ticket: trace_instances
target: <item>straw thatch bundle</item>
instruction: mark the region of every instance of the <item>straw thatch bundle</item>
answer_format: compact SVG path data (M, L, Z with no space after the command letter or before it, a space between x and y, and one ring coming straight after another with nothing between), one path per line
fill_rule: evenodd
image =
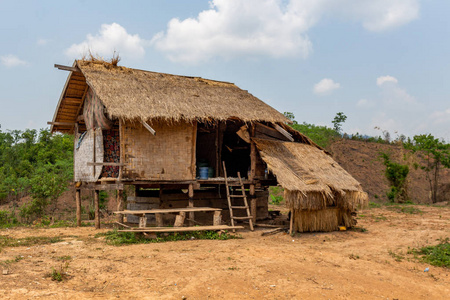
M263 160L267 163L269 170L277 176L277 180L280 185L285 188L285 196L286 202L289 208L299 210L319 210L327 207L334 206L351 211L355 210L359 206L366 206L368 201L368 196L362 189L359 183L328 155L322 150L311 145L300 143L294 143L270 140L254 139L254 140Z
M114 66L108 63L80 60L75 63L85 77L88 84L102 101L109 116L130 120L140 119L146 121L153 119L163 119L177 121L181 120L190 122L196 120L226 120L232 117L238 118L246 122L258 121L275 122L290 122L283 115L246 91L240 89L231 83L208 80L197 77L191 77L172 75Z
M294 215L293 230L300 232L323 231L332 231L336 230L340 226L344 226L349 228L353 226L354 222L352 219L351 212L337 208L328 208L326 209L318 210L314 211L298 210L294 210Z

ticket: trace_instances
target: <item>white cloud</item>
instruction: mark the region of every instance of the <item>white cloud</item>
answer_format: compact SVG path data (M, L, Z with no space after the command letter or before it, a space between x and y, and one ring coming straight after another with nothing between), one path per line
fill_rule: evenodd
M215 57L219 57L227 59L239 56L266 56L278 58L283 57L307 57L312 51L312 43L308 36L308 31L323 18L341 18L347 20L360 22L369 31L383 31L406 24L417 18L419 11L419 0L288 0L284 1L276 0L211 0L210 8L199 13L197 17L180 20L175 18L169 21L166 32L161 32L154 36L152 41L156 48L164 53L173 61L193 63L208 60Z
M37 40L37 45L42 46L44 46L48 44L50 40L41 38Z
M450 108L447 109L443 111L436 111L432 113L431 112L430 119L434 124L442 124L449 123L450 125Z
M20 59L15 55L9 54L11 55L5 55L0 57L1 62L4 66L9 67L13 67L26 65L28 63L25 61Z
M361 99L357 102L356 106L359 107L364 108L373 107L373 102L367 99Z
M74 44L65 51L66 55L72 58L78 58L89 53L90 50L93 55L98 55L111 58L115 50L121 57L136 58L142 57L145 53L144 47L148 42L140 38L138 34L132 35L127 33L126 29L117 23L113 23L111 24L102 24L99 33L96 35L89 34L86 36L86 40L78 44Z
M378 86L382 86L385 83L393 83L397 84L398 82L398 80L394 77L388 75L386 76L382 76L378 77L376 81Z
M331 94L332 91L337 89L340 88L340 84L333 81L332 79L324 78L314 86L313 91L315 94L323 96L323 95L327 95Z
M343 0L333 1L332 0L323 2L334 2L327 5L334 5L334 10L337 10L340 14L349 19L354 19L362 23L363 27L368 30L378 32L398 27L408 23L418 18L420 9L419 0Z
M407 91L399 86L397 78L388 75L386 76L382 76L378 77L376 81L378 86L382 89L382 100L389 104L398 104L402 105L415 103L415 100L413 96L409 95Z

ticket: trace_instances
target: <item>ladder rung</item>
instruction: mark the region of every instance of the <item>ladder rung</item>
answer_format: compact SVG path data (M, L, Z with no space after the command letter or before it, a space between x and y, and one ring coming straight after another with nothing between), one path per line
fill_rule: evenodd
M250 207L247 206L231 206L232 209L246 209Z
M253 217L251 216L247 216L243 217L232 217L232 219L238 220L242 220L253 219Z
M239 198L243 198L246 196L242 195L230 195L230 197Z

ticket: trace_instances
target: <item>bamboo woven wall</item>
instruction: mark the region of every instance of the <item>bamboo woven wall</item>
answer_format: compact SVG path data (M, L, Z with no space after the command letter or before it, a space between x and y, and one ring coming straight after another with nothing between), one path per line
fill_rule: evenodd
M102 170L101 166L96 167L87 165L88 162L103 162L104 155L103 140L102 130L98 128L95 132L95 156L94 153L94 130L91 130L86 133L80 144L78 149L74 149L74 178L76 182L80 181L91 182L95 182L99 177ZM79 138L81 134L77 134L76 139L75 145L77 145Z
M122 129L124 162L126 165L123 171L123 178L137 180L190 180L194 179L192 166L196 164L192 162L193 156L195 135L196 133L193 124L182 122L174 122L169 124L165 122L153 122L151 125L156 132L155 136L153 135L139 123L124 122Z

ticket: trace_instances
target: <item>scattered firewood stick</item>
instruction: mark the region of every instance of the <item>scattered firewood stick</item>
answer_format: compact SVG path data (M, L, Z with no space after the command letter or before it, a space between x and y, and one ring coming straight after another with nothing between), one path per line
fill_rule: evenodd
M265 224L255 224L253 225L257 227L270 228L279 228L283 227L283 225L279 225Z
M115 223L126 228L132 228L129 226L124 224L117 221Z
M263 232L261 235L262 236L272 235L278 233L282 232L286 229L284 228L277 228L275 229Z

